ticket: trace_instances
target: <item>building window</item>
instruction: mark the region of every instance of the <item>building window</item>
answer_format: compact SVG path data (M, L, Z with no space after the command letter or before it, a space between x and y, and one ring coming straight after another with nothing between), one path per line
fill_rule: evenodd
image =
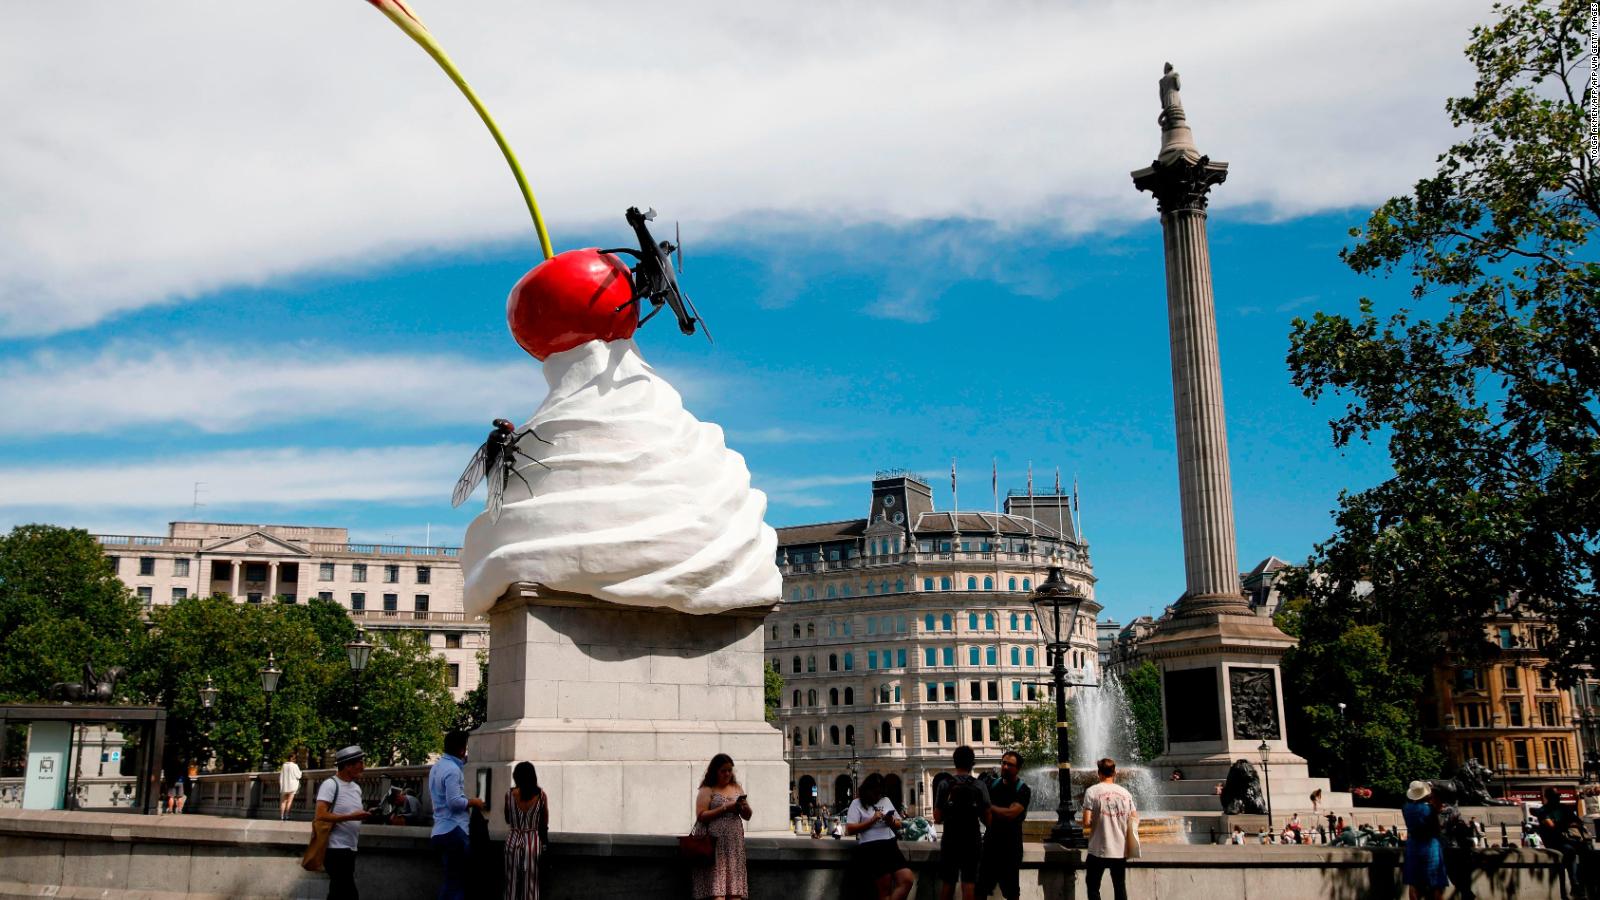
M1499 646L1503 649L1511 649L1516 647L1516 640L1512 628L1508 627L1499 627L1498 634Z
M811 707L816 707L818 704L818 692L814 689L808 689L807 694L807 705Z
M422 594L414 595L414 609L418 612L425 613L429 611L430 601L429 595Z
M294 593L286 593L278 595L281 597L281 601L286 604L295 604L297 601L297 595Z
M1015 667L1021 665L1021 652L1019 647L1011 647L1011 665Z
M985 630L990 631L996 631L996 622L995 615L991 612L985 614Z
M1014 701L1021 699L1022 691L1022 683L1018 681L1012 681L1012 693Z
M853 671L853 652L846 652L843 658L845 671Z
M815 625L811 622L807 622L805 627L806 637L810 638L815 637Z
M828 658L828 669L830 672L834 671L838 671L838 658L836 654L830 654Z
M450 687L455 688L460 686L460 668L459 664L453 663L448 664L449 672L449 681Z
M1540 669L1538 672L1540 690L1547 691L1551 691L1555 689L1555 679L1553 673L1547 669Z
M989 666L995 666L998 664L997 660L998 652L996 647L990 646L985 649L986 663Z
M1479 671L1474 668L1469 667L1457 669L1456 686L1456 692L1475 691L1483 690Z
M120 562L120 558L114 555L108 555L105 558L113 574L119 573Z
M880 743L888 745L891 741L891 727L889 722L885 721L880 724L879 735Z
M1566 741L1561 739L1546 739L1545 744L1545 752L1548 768L1554 772L1563 773L1569 769L1570 763L1568 756L1568 746Z
M333 601L333 592L329 591L320 591L317 596L319 601Z
M268 567L266 563L245 563L245 580L251 582L265 582L267 578Z
M984 581L984 590L989 591L993 590L993 581L992 577L985 576Z
M999 697L998 686L998 681L989 681L987 684L987 699L990 701L998 701Z
M383 607L384 611L398 611L398 594L387 593L383 595Z
M904 579L897 579L895 583L895 591L898 593L903 593L905 590L904 583Z
M792 672L798 675L801 671L801 660L799 656L794 656L792 659Z
M896 633L906 633L907 629L907 621L905 616L897 616L895 619L895 629Z
M1031 667L1035 665L1035 649L1030 647L1025 650L1025 665Z
M844 705L849 706L854 705L854 700L853 687L846 687L844 690Z
M956 720L944 720L944 726L945 739L947 743L955 743L958 741Z
M981 683L977 681L971 681L969 684L969 698L973 701L979 701L982 699L981 690Z
M872 671L877 669L878 656L877 651L873 650L874 651L868 651L867 659L868 665L868 670Z
M799 708L801 705L802 697L801 690L795 689L792 694L792 708Z
M153 601L153 588L149 586L142 586L137 588L137 594L140 601L145 605L151 605Z
M1511 742L1513 753L1513 768L1517 771L1526 772L1531 770L1529 754L1529 742L1525 740L1515 740Z
M139 575L144 576L153 576L155 573L155 558L151 557L141 557L139 560Z
M853 625L852 621L847 619L842 622L842 632L844 636L850 636L852 633Z
M815 599L815 591L813 587L808 586L805 590L806 599L811 600Z
M801 730L798 726L794 728L792 737L794 746L801 746L802 742L802 734Z
M932 632L935 628L935 619L934 614L930 613L925 615L924 630Z
M351 569L351 580L354 582L363 583L367 581L367 568L366 564L352 564Z
M971 720L971 741L974 743L983 743L983 720L975 718Z
M957 687L954 681L943 682L943 699L947 702L957 702L956 691Z
M399 566L390 564L383 567L384 571L384 583L398 583L399 579Z
M1507 701L1508 722L1511 727L1522 727L1524 723L1522 702L1517 700Z
M811 726L808 730L808 744L811 746L815 746L819 744L819 730L817 726Z
M459 633L446 633L444 637L446 649L459 649L462 645L462 635Z
M1551 701L1544 701L1539 703L1540 716L1542 725L1546 727L1560 727L1557 702Z
M925 649L925 658L924 663L925 667L933 667L937 665L937 652L936 648L929 647Z
M416 569L416 584L431 584L431 567L425 566L418 566Z
M969 666L978 666L980 663L980 649L974 646L969 648Z
M1486 704L1476 703L1465 703L1456 705L1458 717L1463 727L1472 728L1488 727L1489 723L1488 710Z
M1017 581L1015 577L1008 578L1008 590L1013 592L1017 590ZM1012 627L1015 631L1015 616L1013 616L1013 623Z
M939 743L939 722L936 720L927 720L927 727L928 743Z
M1024 592L1031 591L1031 579L1025 578L1024 577L1022 589Z
M877 621L875 618L869 616L866 621L867 635L877 634Z
M953 616L947 613L942 616L941 623L943 630L947 632L953 631Z
M171 600L175 602L186 599L188 596L188 592L186 587L175 587L171 589Z
M829 743L836 746L840 744L840 732L838 726L829 726Z
M1520 686L1518 670L1515 666L1508 666L1503 669L1503 675L1504 687L1509 690L1518 690Z
M836 590L835 586L830 584L827 588L826 593L827 598L836 598Z
M839 704L840 697L838 688L831 688L829 691L829 705L836 708Z
M893 688L893 694L894 702L898 703L901 702L902 697L901 692L901 685L897 682Z
M968 629L972 631L978 630L978 614L975 612L969 612L969 616Z
M173 560L173 573L174 577L187 577L190 573L190 560L186 558L178 558Z
M807 656L807 666L806 671L809 673L814 673L817 671L816 660L816 656Z
M905 668L907 663L907 651L904 649L898 649L896 652L896 666L899 668Z
M365 593L356 592L351 594L351 609L354 611L363 611L365 608Z
M335 577L335 564L330 562L319 563L319 581L332 581Z
M263 596L261 592L247 592L247 603L257 604L261 603Z
M792 590L791 595L792 601L798 602L801 598L801 589L797 587Z
M937 702L938 698L938 686L936 682L927 682L925 685L925 702Z

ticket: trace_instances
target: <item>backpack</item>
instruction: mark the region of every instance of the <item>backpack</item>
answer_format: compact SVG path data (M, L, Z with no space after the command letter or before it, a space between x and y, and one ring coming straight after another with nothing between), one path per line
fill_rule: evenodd
M975 829L978 823L980 797L979 788L975 780L970 777L956 777L948 784L940 807L945 827L960 830Z

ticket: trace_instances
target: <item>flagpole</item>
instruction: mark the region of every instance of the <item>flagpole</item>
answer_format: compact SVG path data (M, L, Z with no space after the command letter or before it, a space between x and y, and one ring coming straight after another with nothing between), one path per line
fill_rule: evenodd
M1062 504L1063 506L1063 496L1061 486L1059 467L1057 467L1055 473L1055 497L1058 509L1058 539L1057 552L1061 553L1063 549L1062 545L1065 541L1063 515Z
M993 511L998 523L999 510L998 497L998 481L997 458L992 458L992 473Z

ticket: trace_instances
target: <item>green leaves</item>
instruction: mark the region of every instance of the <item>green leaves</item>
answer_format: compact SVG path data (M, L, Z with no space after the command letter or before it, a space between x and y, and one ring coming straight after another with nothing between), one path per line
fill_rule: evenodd
M1160 671L1154 663L1147 660L1123 675L1121 681L1133 723L1133 737L1140 762L1146 762L1156 758L1165 750Z
M1001 715L998 720L1000 744L1009 750L1017 751L1024 759L1024 768L1055 763L1057 758L1056 735L1056 710L1053 700L1044 700L1026 708L1018 715ZM1074 709L1069 703L1066 710L1069 727L1074 721ZM1075 728L1070 728L1070 735L1075 745L1077 732ZM1071 746L1068 753L1071 759L1075 746Z
M777 720L777 710L781 701L784 685L783 679L776 667L769 663L764 668L764 700L765 718L767 722L776 724Z

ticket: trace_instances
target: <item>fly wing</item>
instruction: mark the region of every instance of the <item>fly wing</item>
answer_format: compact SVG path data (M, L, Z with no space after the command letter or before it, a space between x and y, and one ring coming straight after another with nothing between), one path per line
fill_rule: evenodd
M492 523L497 523L501 514L509 467L509 460L496 464L488 475L488 491L486 509Z
M486 443L479 447L461 476L452 494L452 507L459 507L473 492L484 476L484 466L487 456L488 444Z

